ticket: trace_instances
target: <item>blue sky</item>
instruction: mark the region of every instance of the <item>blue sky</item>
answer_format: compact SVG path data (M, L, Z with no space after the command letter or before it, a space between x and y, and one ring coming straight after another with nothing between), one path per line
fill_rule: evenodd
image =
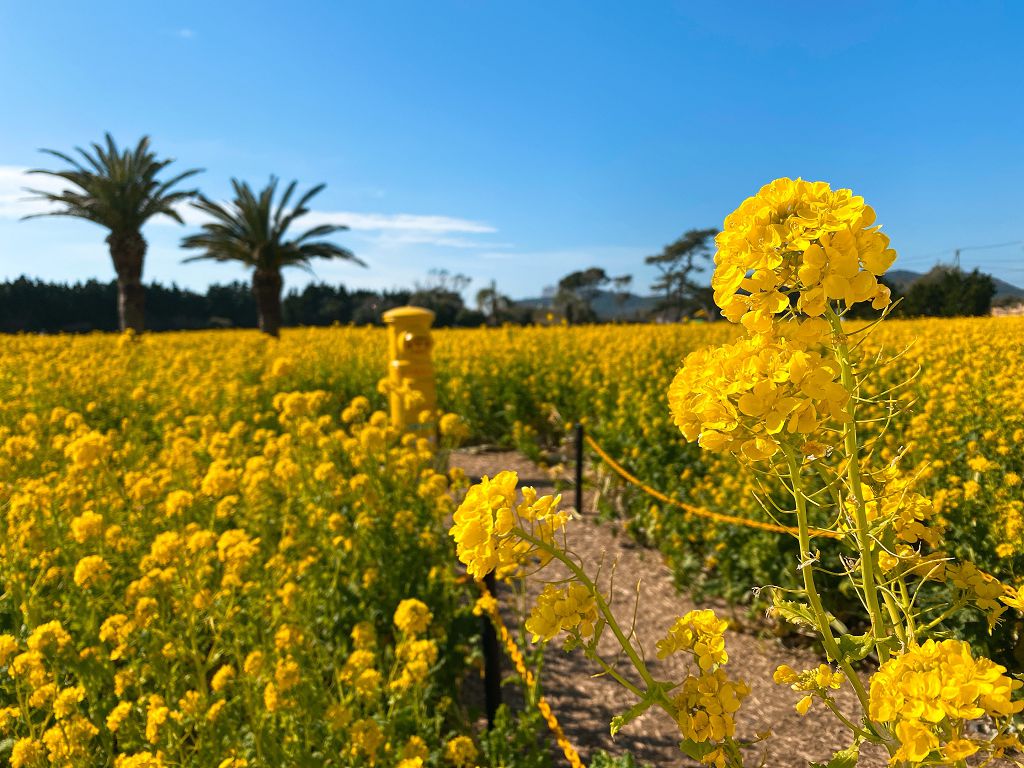
M85 222L52 218L22 222L22 169L47 162L37 148L69 149L111 133L123 144L149 133L158 152L207 171L197 181L209 197L224 198L233 175L261 185L272 173L304 184L328 183L315 205L319 218L353 225L337 239L367 261L370 269L325 262L315 266L318 279L371 288L409 285L437 267L474 277L469 294L492 279L514 296L534 295L571 270L599 264L611 274L631 273L642 291L653 277L641 261L690 227L716 226L742 199L776 176L802 176L852 188L871 202L900 256L897 267L920 270L952 255L952 248L1024 241L1024 4L978 2L740 3L415 0L368 2L108 2L47 4L0 1L0 278L23 274L61 280L113 277L102 229ZM144 233L150 242L145 278L195 287L246 277L240 266L182 263L178 242L189 229L153 222ZM962 262L1024 285L1024 245L962 252ZM311 278L293 271L285 282L297 286Z

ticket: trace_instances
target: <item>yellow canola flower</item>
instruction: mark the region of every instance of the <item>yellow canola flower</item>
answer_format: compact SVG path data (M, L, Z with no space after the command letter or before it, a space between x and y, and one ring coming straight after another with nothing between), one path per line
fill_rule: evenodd
M787 337L762 335L714 348L699 350L688 355L669 387L668 398L672 418L686 439L710 451L730 452L747 461L755 462L770 458L779 450L780 441L787 440L801 446L812 438L829 419L840 423L850 418L845 409L850 395L839 381L839 368L832 356L815 345L805 345L798 333ZM818 324L818 320L808 320L804 324Z
M492 479L485 476L481 482L470 487L465 498L454 513L450 536L455 540L457 556L472 577L479 578L496 569L503 573L517 569L529 556L536 556L543 565L550 561L551 554L539 550L531 543L514 534L513 529L519 524L529 527L531 536L554 547L554 534L565 526L569 516L557 509L561 496L538 496L532 487L522 488L523 500L516 504L518 476L515 472L502 471Z
M58 720L64 719L77 711L77 705L84 700L86 696L85 689L81 686L74 686L61 690L54 699L53 706L54 714Z
M399 676L390 683L391 690L405 691L424 682L427 678L432 667L436 664L438 656L438 650L436 642L430 639L409 639L400 643L396 648L396 658L400 666Z
M672 654L682 651L692 652L698 661L698 665L703 672L708 672L716 667L727 663L728 657L725 646L724 634L728 626L727 621L720 619L710 608L691 611L677 619L664 638L656 644L658 658L663 659Z
M11 658L18 653L19 647L15 637L6 633L0 635L0 666L6 666Z
M393 619L395 625L402 633L414 636L422 633L430 626L433 616L428 607L420 600L412 598L402 600L396 609Z
M115 768L165 768L166 764L159 752L155 754L148 751L144 751L129 755L119 755L115 761Z
M354 756L363 755L371 764L375 761L378 750L384 742L384 736L379 725L373 719L363 718L353 723L349 734L350 742L350 753Z
M81 588L86 589L103 583L109 579L110 567L103 557L98 555L91 555L81 558L76 565L73 576L74 583Z
M720 742L735 735L734 714L738 711L744 698L749 694L749 687L743 682L729 679L724 669L720 667L712 671L689 677L683 682L680 692L672 698L678 712L677 719L682 735L695 742Z
M468 768L474 765L478 755L478 751L472 740L466 736L458 736L448 741L445 746L445 760L456 768Z
M10 758L10 763L12 768L30 768L33 766L39 765L44 756L43 746L38 740L28 737L24 737L17 739L13 746Z
M81 471L86 471L94 468L109 457L112 451L110 440L104 435L96 431L89 431L69 443L64 450L64 454L69 460L74 470Z
M814 318L823 314L829 300L842 300L847 306L870 300L876 309L889 305L889 290L876 280L890 268L896 255L876 224L874 210L848 189L832 190L828 183L780 178L762 187L756 195L748 198L725 219L723 230L716 238L715 270L712 280L715 302L731 322L741 322L752 334L770 331L776 316L788 310L793 299L803 313Z
M1024 701L1014 699L1014 693L1024 684L1005 675L1006 668L983 657L974 658L969 643L952 639L940 641L928 640L887 661L872 677L870 688L870 717L877 722L892 724L901 746L894 759L920 763L941 746L941 738L950 731L959 732L963 722L984 717L1007 718L1024 710ZM953 753L960 751L966 747L954 738Z
M531 642L550 641L561 631L578 632L581 637L586 638L593 636L598 618L598 614L595 596L588 587L581 583L572 582L562 588L548 583L539 596L525 624L526 629L532 633Z
M778 667L773 675L773 681L780 685L789 685L792 690L800 692L810 692L799 700L795 705L796 711L801 715L805 715L809 710L816 695L827 700L829 690L841 688L846 678L843 674L832 669L829 665L821 664L816 668L800 672L795 671L789 666L784 664Z

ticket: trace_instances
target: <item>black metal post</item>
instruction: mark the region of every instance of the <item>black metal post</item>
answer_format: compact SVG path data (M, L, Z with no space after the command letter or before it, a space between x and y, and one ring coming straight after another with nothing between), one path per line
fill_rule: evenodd
M485 702L488 730L493 728L498 708L501 703L501 655L495 628L490 618L486 614L482 616L483 625L482 642L484 658L484 674ZM496 597L497 591L495 575L493 571L484 577L484 583L491 596Z
M576 423L574 428L575 446L575 506L578 514L582 514L583 506L583 475L584 453L584 426L580 423Z

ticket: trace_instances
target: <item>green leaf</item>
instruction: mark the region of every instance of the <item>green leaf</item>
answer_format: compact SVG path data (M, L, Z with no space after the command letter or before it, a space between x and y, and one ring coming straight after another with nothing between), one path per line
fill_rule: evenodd
M655 696L649 694L646 698L632 707L626 712L620 715L613 717L610 724L610 732L613 739L620 729L631 721L642 714L653 705Z
M869 633L862 635L841 635L838 639L838 644L842 659L839 659L852 662L861 660L871 653L875 645L874 637Z
M856 744L847 749L836 752L827 764L812 763L810 768L854 768L857 764L859 756L859 748Z
M689 739L684 739L679 745L682 752L692 759L700 761L704 757L712 752L717 748L714 744L707 742L703 742L699 743Z
M795 625L812 629L817 629L817 625L810 607L805 604L789 601L777 600L773 606L776 613L790 623Z

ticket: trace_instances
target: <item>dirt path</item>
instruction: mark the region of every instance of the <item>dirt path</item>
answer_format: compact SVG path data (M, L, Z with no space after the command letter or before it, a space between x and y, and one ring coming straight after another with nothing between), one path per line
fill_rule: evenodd
M616 754L631 752L638 761L660 767L697 765L678 751L678 728L662 712L652 710L626 726L613 741L609 734L609 721L634 703L629 694L609 678L592 676L596 670L580 652L565 653L556 640L545 648L542 687L568 736L586 763L597 748ZM785 662L798 669L816 666L822 660L810 652L785 648L778 642L741 631L731 631L727 636L730 674L742 676L753 689L738 715L738 736L745 739L770 728L774 736L755 749L767 749L766 766L805 766L811 761L827 762L834 750L849 746L849 733L819 703L803 718L793 710L798 694L772 683L771 676L778 665ZM654 644L677 617L695 607L712 607L728 618L731 609L718 603L697 606L674 586L671 572L657 551L639 546L614 523L598 522L592 508L593 495L585 495L581 519L570 524L569 545L587 563L618 564L612 601L622 617L630 615L638 581L643 593L635 629L651 663L652 673L659 679L680 679L686 675L685 662L679 657L661 662L654 660ZM517 452L480 453L455 452L450 460L474 479L508 469L517 471L522 484L533 485L542 493L553 491L553 485L547 474ZM541 586L535 579L528 583L526 599L517 601L508 586L498 589L504 615L510 627L520 626ZM845 712L853 713L857 706L852 691L842 690L836 693ZM887 765L880 753L862 754L860 768ZM610 654L616 646L612 638L602 638L601 651ZM750 764L757 764L757 754L750 753ZM556 570L545 577L561 577ZM570 491L565 506L573 504Z

